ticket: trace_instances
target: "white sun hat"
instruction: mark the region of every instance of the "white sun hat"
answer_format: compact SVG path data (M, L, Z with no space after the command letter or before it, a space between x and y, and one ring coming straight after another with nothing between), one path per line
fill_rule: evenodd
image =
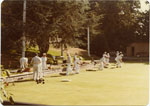
M43 53L43 55L46 55L46 53Z

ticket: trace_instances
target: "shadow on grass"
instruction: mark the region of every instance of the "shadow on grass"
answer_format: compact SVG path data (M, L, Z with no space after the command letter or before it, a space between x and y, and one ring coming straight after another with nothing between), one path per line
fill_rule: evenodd
M40 104L36 104L24 102L17 102L16 100L14 104L12 104L8 101L4 101L3 104L4 106L15 105L22 106L22 105L26 106L24 105L35 106L53 106L51 105L46 105Z
M52 77L63 77L60 75L52 75L54 76L49 76Z
M123 63L127 63L134 64L139 63L147 65L149 65L149 62L147 61L126 61Z
M123 63L127 63L134 64L138 63L142 64L149 65L149 61L123 61ZM110 66L116 66L116 62L115 61L111 61L112 65Z
M145 65L149 65L149 62L148 62L146 63L145 64Z
M33 82L35 80L31 79L26 79L28 80L23 80L15 81L14 83L27 82L31 82L32 81Z
M86 71L91 72L95 72L99 70L90 69L86 69Z
M114 63L112 64L110 65L112 66L116 66L116 64Z
M112 67L109 69L115 69L117 67Z

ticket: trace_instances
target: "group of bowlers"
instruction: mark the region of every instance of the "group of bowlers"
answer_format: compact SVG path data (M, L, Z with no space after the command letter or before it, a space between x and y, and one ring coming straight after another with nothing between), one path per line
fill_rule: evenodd
M47 60L46 53L43 53L43 56L41 57L40 58L36 52L35 57L32 58L31 63L33 66L33 78L37 83L38 84L42 82L43 83L45 83L43 78L44 74L44 70L45 70L49 69L47 67ZM65 66L66 64L66 71L65 69L66 73L65 74L66 76L70 74L71 73L75 74L79 74L80 70L80 68L81 60L82 60L77 53L75 53L73 61L73 68L72 65L72 58L69 52L67 52L67 57L66 61L67 59ZM106 52L105 51L101 59L100 60L100 65L99 70L103 70L103 69L108 67L109 65L110 54ZM121 68L122 67L121 62L122 64L123 53L118 51L116 53L116 57L115 59L116 63L116 67L119 68ZM26 57L22 57L20 60L20 68L23 69L27 68L28 66L28 59Z
M74 67L72 68L71 64L72 66L72 59L70 54L68 51L67 56L67 65L66 63L67 66L66 71L66 75L70 75L68 74L71 73L79 74L80 70L81 59L82 60L80 56L79 58L79 56L76 52L73 59L74 61L73 65L74 63ZM73 71L74 69L74 73Z
M105 51L101 59L100 60L100 65L99 69L102 70L105 68L107 68L109 65L110 54L106 52ZM121 65L123 56L124 56L122 52L117 51L116 54L115 60L116 62L116 66L117 68L121 68L123 66Z
M36 84L43 83L44 84L45 83L43 77L44 75L43 70L46 70L47 68L47 60L46 53L43 53L43 56L41 57L40 58L36 52L35 57L32 58L31 63L33 66L33 79L38 83ZM20 68L23 69L27 68L28 66L28 58L24 57L23 56L20 60Z
M43 53L43 56L41 57L40 58L36 52L35 57L32 58L31 63L33 67L33 79L38 83L36 84L42 83L44 84L45 83L43 78L44 74L44 70L45 70L49 69L47 67L47 60L46 53ZM71 56L69 52L67 52L67 59L66 63L65 63L67 67L66 70L66 75L69 75L70 73L79 74L80 66L81 56L80 59L77 53L75 53L74 58L74 66L72 69L72 60ZM23 69L27 68L28 66L28 58L24 57L23 56L20 60L20 68Z

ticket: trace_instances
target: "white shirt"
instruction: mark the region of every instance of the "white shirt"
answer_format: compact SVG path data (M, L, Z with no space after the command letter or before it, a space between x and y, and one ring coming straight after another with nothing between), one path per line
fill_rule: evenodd
M41 57L42 61L42 63L46 62L47 61L47 57Z
M42 61L40 57L36 56L32 58L31 63L36 64L40 64Z
M21 59L20 57L20 64L26 63L27 64L28 63L28 59L26 57L22 57Z
M74 64L76 62L77 58L76 54L74 57Z
M67 58L67 62L70 63L72 63L70 54Z
M47 69L47 57L41 57L42 63L42 69Z
M117 51L116 56L119 56L119 52L118 53Z
M116 60L120 61L121 58L122 60L122 58L119 54L116 58Z
M103 56L100 60L100 63L105 61L105 58Z
M122 54L119 56L123 57L125 55Z
M122 59L124 55L122 54L120 54L120 59Z
M103 57L106 57L108 55L105 53L104 52Z
M107 58L110 58L110 56L111 55L107 54Z

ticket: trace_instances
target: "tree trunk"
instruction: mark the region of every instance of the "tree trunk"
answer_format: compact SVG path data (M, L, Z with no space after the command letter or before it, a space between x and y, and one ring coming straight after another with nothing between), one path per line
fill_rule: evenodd
M42 56L43 53L47 53L49 49L49 44L50 46L49 42L43 42L41 43L42 42L38 43L39 50L40 52L39 56Z
M61 56L63 56L63 43L61 43Z

